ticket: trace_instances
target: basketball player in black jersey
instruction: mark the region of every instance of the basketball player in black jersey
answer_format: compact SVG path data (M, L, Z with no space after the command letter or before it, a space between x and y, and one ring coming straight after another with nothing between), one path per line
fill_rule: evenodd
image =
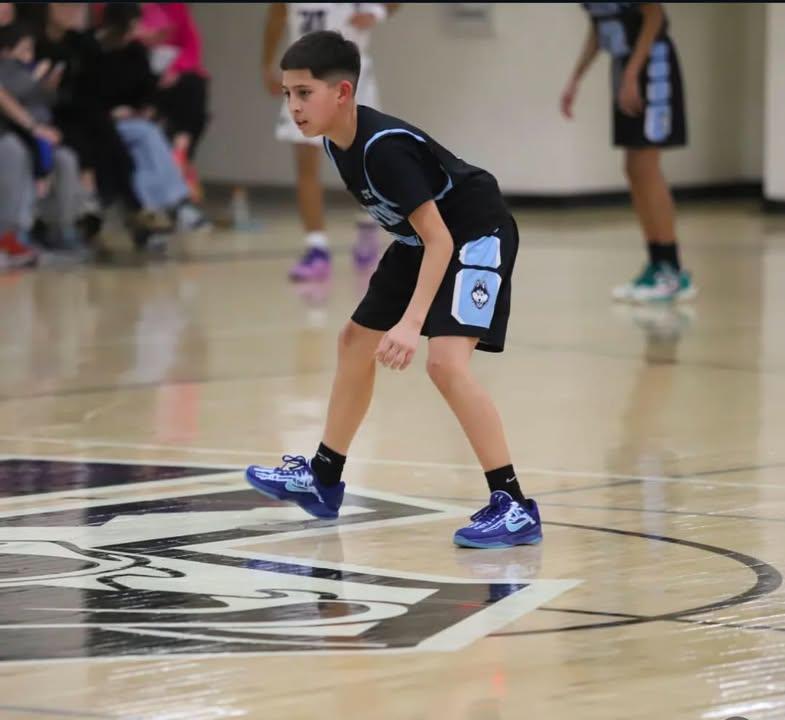
M469 525L456 531L453 542L464 547L493 548L538 543L543 536L536 501L524 497L516 478L500 417L491 398L470 371L470 360L475 349L491 352L503 351L510 308L511 278L518 247L518 231L492 174L462 161L414 125L355 103L355 91L361 63L356 45L335 32L324 31L307 34L288 48L281 61L284 91L293 120L306 137L324 135L325 149L351 193L393 238L369 284L368 291L339 336L338 362L322 442L313 458L287 455L277 469L250 465L245 477L262 494L295 503L317 518L337 518L345 485L340 480L346 454L371 401L376 363L398 371L409 367L421 334L428 338L427 372L461 424L483 468L491 494L489 504L474 514Z
M690 274L682 270L675 230L675 210L670 190L661 170L660 159L661 149L685 146L686 126L681 74L676 49L668 33L668 21L661 3L598 2L582 4L590 19L589 30L582 51L561 98L561 109L565 117L572 118L572 110L580 80L602 48L610 54L613 98L613 144L625 149L625 167L633 202L648 248L648 261L637 279L613 289L614 300L631 302L689 300L697 295Z

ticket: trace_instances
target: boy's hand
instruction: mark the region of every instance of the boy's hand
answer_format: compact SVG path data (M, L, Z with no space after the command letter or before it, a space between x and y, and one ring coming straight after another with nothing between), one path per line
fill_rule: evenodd
M625 73L622 78L621 86L618 93L617 102L621 111L628 116L636 116L641 114L643 110L643 101L641 95L637 76Z
M573 119L573 105L578 89L578 83L574 80L570 80L563 92L560 99L560 107L562 115L567 119Z
M403 318L382 337L375 353L376 359L384 366L394 370L405 370L410 364L416 350L419 339L420 329L416 324Z

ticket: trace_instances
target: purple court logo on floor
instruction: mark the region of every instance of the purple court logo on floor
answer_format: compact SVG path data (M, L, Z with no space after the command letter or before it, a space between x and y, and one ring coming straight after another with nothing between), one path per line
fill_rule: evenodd
M579 581L534 579L537 571L517 563L485 579L435 576L356 566L341 561L340 535L371 523L417 523L450 516L450 511L422 501L379 493L347 496L343 517L331 526L309 518L299 509L266 500L245 487L223 468L215 468L212 474L160 482L153 478L128 490L95 486L80 503L73 497L47 498L45 511L2 512L0 528L0 661L137 657L219 654L451 651L460 649L570 589ZM265 542L305 536L303 559L265 553Z

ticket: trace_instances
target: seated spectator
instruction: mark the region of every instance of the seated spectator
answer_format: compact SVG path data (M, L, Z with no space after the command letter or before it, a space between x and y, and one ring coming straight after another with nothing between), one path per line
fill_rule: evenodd
M34 43L32 31L19 23L0 27L0 85L16 99L31 115L38 124L51 126L52 118L51 106L54 102L59 73L57 68L53 69L45 62L34 65ZM33 156L35 178L43 181L52 174L54 163L54 143L44 137L34 135L28 128L21 128L12 124L11 129L16 130L21 139L28 145Z
M62 67L62 75L54 108L54 124L63 133L65 145L73 148L78 156L82 172L81 177L85 198L81 221L90 234L96 234L100 230L102 209L119 200L127 207L135 211L139 206L131 185L133 162L108 112L92 97L90 89L83 86L83 71L100 61L100 50L92 34L86 29L87 8L85 3L50 3L46 4L25 4L20 7L31 22L36 22L36 55L38 60L48 60L54 67Z
M172 150L159 126L152 121L155 112L152 104L156 88L156 80L150 68L146 48L134 39L141 12L138 3L112 2L105 7L101 26L96 34L100 51L99 60L85 70L85 89L114 119L116 127L134 161L133 187L144 213L169 216L179 229L189 230L204 226L206 222L200 210L190 201L188 188L172 157Z
M0 268L24 266L35 262L35 253L18 240L18 224L22 202L15 191L18 186L18 173L13 172L20 165L19 160L24 160L26 156L25 148L16 136L4 129L4 125L0 119ZM25 123L26 113L0 85L0 118L5 117ZM14 23L16 17L14 3L0 3L0 29Z
M196 171L191 161L208 122L208 74L203 66L201 40L197 27L185 3L142 3L142 15L137 37L149 48L152 68L158 79L158 90L155 97L155 105L163 122L165 130L173 145L176 160L187 181L194 200L201 198L202 192Z
M76 220L81 197L78 163L73 151L60 145L60 134L49 125L57 77L45 66L32 69L33 53L32 35L16 23L0 28L0 83L4 92L0 102L0 122L4 131L3 142L5 160L0 171L8 184L14 185L0 205L7 245L23 245L32 226L36 196L33 186L34 173L42 182L44 177L54 175L54 184L39 182L39 194L43 201L41 208L50 225L50 233L44 240L45 245L54 249L81 251L84 247L76 227ZM5 247L5 254L26 262L27 258L17 248ZM25 152L19 152L20 143ZM36 255L31 249L28 254Z
M30 168L31 157L28 149L15 133L3 129L0 123L0 269L22 267L36 264L37 252L21 240L33 225L32 209L35 203L34 190ZM0 87L0 116L13 109L12 99ZM25 181L29 172L29 182Z

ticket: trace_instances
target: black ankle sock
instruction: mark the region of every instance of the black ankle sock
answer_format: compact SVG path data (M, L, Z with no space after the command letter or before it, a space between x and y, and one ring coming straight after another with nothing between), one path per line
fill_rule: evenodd
M499 490L505 491L516 501L523 503L525 498L517 481L517 477L512 465L508 465L497 469L486 472L485 475L490 491L493 492Z
M647 247L649 262L650 265L654 265L660 262L660 244L655 240L649 240L647 243Z
M674 242L669 244L659 243L659 253L660 261L668 264L676 270L680 272L681 268L678 243Z
M312 470L320 484L327 486L337 486L340 482L343 469L347 457L334 451L321 442L315 454L311 461L311 466Z
M649 259L650 263L656 265L666 263L679 272L681 268L678 243L662 243L655 240L651 240L647 244Z

